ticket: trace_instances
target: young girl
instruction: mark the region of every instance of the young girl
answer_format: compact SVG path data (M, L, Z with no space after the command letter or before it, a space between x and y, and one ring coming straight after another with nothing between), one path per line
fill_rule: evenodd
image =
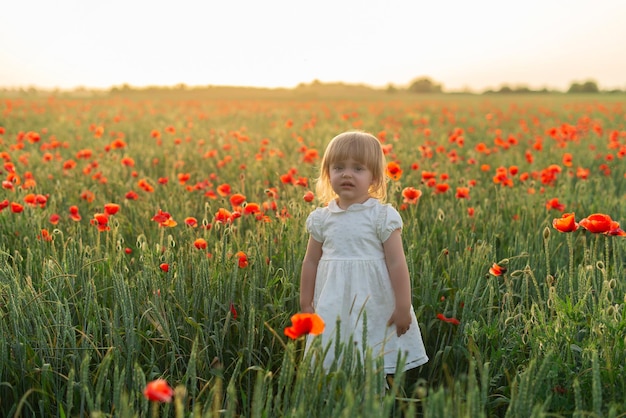
M307 217L306 226L310 235L302 267L300 303L302 312L316 312L324 321L327 327L321 336L323 348L329 342L333 345L338 318L341 338L346 343L351 335L360 350L365 322L367 343L374 356L384 356L384 373L395 373L399 353L405 357L405 370L417 367L428 361L417 320L411 304L411 285L401 237L402 220L399 214L392 206L380 203L386 199L385 159L380 143L376 137L363 132L345 132L332 139L324 154L316 187L318 200L328 205L316 209ZM325 369L332 364L334 350L332 346L324 360Z

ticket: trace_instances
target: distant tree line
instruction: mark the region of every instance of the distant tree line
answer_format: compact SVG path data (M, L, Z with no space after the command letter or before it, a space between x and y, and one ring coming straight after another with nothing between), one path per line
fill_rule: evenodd
M141 87L124 84L106 89L90 89L86 87L77 87L71 90L65 90L55 89L51 90L39 89L31 86L26 88L0 88L0 94L4 96L38 96L52 93L59 96L81 97L126 94L154 96L175 94L198 98L207 96L216 97L238 98L250 96L263 97L291 96L295 94L302 97L323 97L346 96L363 97L382 92L381 88L376 88L363 84L352 84L340 82L322 82L317 79L309 83L301 83L294 88L272 88L210 85L202 86L189 86L183 83L170 86L151 86ZM547 88L533 89L523 85L512 87L505 84L498 89L490 89L478 94L501 94L505 95L516 94L551 94L626 93L626 89L602 90L595 81L591 79L583 82L572 82L567 91L551 90ZM392 94L396 93L415 94L477 94L469 88L462 91L446 91L441 83L436 82L429 77L419 77L411 81L406 88L390 84L383 91Z
M406 90L411 93L425 94L434 93L445 93L442 84L435 82L428 77L421 77L415 79L411 82ZM561 91L545 88L534 90L526 86L511 87L504 85L497 90L489 89L482 94L535 94L562 93ZM571 94L590 93L622 93L626 91L617 89L605 91L600 90L597 84L594 80L588 80L581 83L577 82L573 82L565 93ZM399 89L392 85L388 85L387 92L397 92Z

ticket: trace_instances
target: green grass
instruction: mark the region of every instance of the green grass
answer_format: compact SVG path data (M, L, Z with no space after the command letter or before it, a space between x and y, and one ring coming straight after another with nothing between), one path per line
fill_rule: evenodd
M175 402L157 407L163 416L501 416L622 416L626 411L625 238L578 231L566 235L551 228L552 220L563 213L545 206L554 197L579 219L599 211L626 225L626 181L623 155L626 144L623 96L448 97L399 97L384 95L360 100L223 100L168 98L6 99L0 128L4 162L12 162L22 183L0 190L0 200L24 204L24 212L0 211L0 416L144 416L154 411L141 392L147 382L161 376L178 389ZM424 192L418 203L401 210L404 221L403 239L412 280L414 305L430 361L419 370L396 375L391 390L385 394L378 362L367 354L347 351L343 361L326 374L314 360L303 358L303 341L288 341L282 331L298 308L299 271L306 244L303 221L316 204L302 200L317 174L316 164L302 162L302 147L322 150L336 133L354 128L386 134L385 144L393 144L388 159L397 161L404 171L401 180L389 183L389 202L401 209L403 187L413 186ZM227 225L214 222L218 208L233 210L227 197L205 195L225 183L253 203L277 206L264 212L269 223L246 214ZM110 231L100 232L88 221L110 201L122 206L109 220ZM493 183L496 168L514 166L531 176L525 181L512 174L513 188ZM439 195L421 179L422 170L435 172L437 181L449 183L451 189ZM161 209L170 213L179 225L164 229L150 219ZM548 132L565 124L575 127L576 136L557 142ZM31 207L23 201L27 193L47 195L45 208ZM554 163L563 169L552 182L542 183L540 173ZM293 168L309 187L283 183L280 178ZM456 188L472 182L469 200L454 198ZM508 268L503 277L490 276L489 269L496 262ZM70 205L78 205L82 220L75 222L68 218ZM463 130L464 145L448 140L457 127ZM39 143L21 139L20 132L39 132ZM138 179L146 179L155 189L150 194L137 187ZM494 145L494 138L516 138L508 148ZM34 189L21 188L28 171L36 181ZM105 150L117 137L125 140L125 148ZM461 320L458 326L438 320L438 313ZM200 227L190 229L183 221L188 215L197 218ZM236 252L246 253L249 266L239 268ZM192 246L200 236L209 242L206 251ZM587 180L576 177L577 167L590 169ZM566 151L574 156L572 168L562 164ZM94 152L87 160L75 155L85 148ZM86 189L96 196L92 202L80 198ZM61 168L68 159L78 162L73 170ZM476 151L482 141L492 150L489 154ZM136 201L123 197L131 189L140 195ZM41 239L42 228L53 234L51 242ZM609 146L611 131L617 131L617 146ZM123 157L134 158L135 167L123 166ZM105 128L102 138L93 136L96 125ZM178 182L179 173L191 174L185 185ZM62 217L56 226L48 221L54 212ZM155 128L161 132L161 143L150 135ZM0 173L6 179L10 171L6 164ZM530 150L535 158L529 163L524 153ZM532 149L539 137L544 149ZM66 145L50 149L54 139ZM158 266L168 262L168 273ZM53 160L42 162L46 152Z

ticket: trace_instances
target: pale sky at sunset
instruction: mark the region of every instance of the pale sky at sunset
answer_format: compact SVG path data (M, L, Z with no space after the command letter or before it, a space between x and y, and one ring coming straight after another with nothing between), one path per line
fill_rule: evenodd
M105 88L126 83L134 86L186 84L190 86L205 85L236 85L270 87L290 87L317 79L323 82L343 81L383 87L390 83L401 86L420 76L429 76L449 91L469 87L478 91L504 85L565 89L573 82L594 79L602 89L626 88L626 0L533 0L519 1L485 0L431 1L417 0L323 0L309 1L283 0L178 0L174 1L114 0L96 2L87 0L22 0L3 3L0 30L0 87L73 88L79 86Z

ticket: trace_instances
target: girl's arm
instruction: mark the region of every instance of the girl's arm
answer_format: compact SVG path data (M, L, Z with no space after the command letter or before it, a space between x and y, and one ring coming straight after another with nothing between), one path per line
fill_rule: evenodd
M409 273L402 242L401 234L401 230L397 228L383 244L385 259L395 299L395 308L391 317L389 318L388 325L395 324L398 337L407 332L411 323L411 287Z
M318 264L322 254L322 244L311 237L309 237L306 253L303 262L301 271L300 292L300 311L306 313L314 313L313 303L315 284Z

